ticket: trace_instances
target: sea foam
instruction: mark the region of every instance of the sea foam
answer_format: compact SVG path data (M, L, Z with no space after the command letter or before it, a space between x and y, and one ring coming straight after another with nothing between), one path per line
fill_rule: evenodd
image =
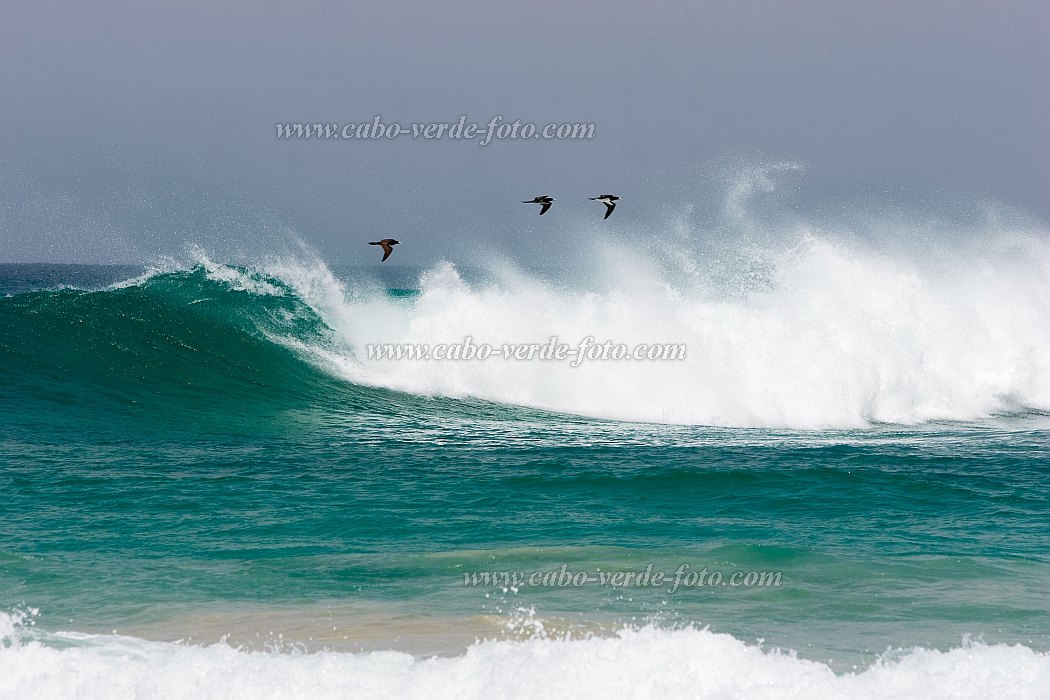
M919 240L891 245L797 225L759 253L696 246L635 248L616 240L593 243L594 263L552 276L524 272L503 261L492 264L478 282L449 262L436 262L420 276L418 297L405 299L356 290L354 279L346 289L320 262L283 261L266 269L289 284L335 331L336 344L312 353L327 367L353 382L419 394L477 398L591 417L631 421L747 427L846 428L878 423L912 424L940 420L978 420L1003 412L1050 410L1050 247L1045 236L1034 232L996 232L983 241L971 235L949 243ZM548 343L552 336L574 348L586 337L633 347L643 343L685 344L685 360L585 360L581 362L504 359L458 361L369 359L368 344L457 344L469 337L473 344Z
M870 667L838 675L825 664L744 643L728 635L697 629L668 630L651 627L624 630L612 637L478 642L459 656L420 658L396 651L292 653L240 650L224 644L200 646L148 641L126 636L59 633L43 643L24 631L13 615L0 613L0 698L216 698L353 697L457 698L547 697L596 698L620 697L763 698L1043 698L1050 681L1050 656L1022 646L969 644L946 651L916 649L879 660Z

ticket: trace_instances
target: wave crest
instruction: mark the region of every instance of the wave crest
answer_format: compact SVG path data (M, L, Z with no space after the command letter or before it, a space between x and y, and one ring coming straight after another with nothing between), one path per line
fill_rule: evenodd
M941 420L972 421L1007 412L1050 411L1050 247L1042 235L1009 232L947 239L926 231L892 245L884 238L837 235L801 226L727 242L696 241L697 231L684 227L642 249L609 240L591 244L591 263L554 276L527 273L501 260L473 277L442 261L421 273L416 294L392 294L360 273L343 282L318 260L284 259L251 270L205 261L191 270L159 273L99 292L68 290L31 292L0 300L0 374L17 384L31 378L78 383L147 402L160 391L226 393L261 403L292 394L307 402L329 402L336 377L360 387L379 387L422 396L469 398L603 419L739 427L847 428L879 423L910 424ZM374 360L365 351L367 344L460 344L468 337L476 344L546 344L552 336L572 346L591 336L597 344L685 344L688 357L675 361L525 361L492 357L484 361Z
M925 259L805 231L794 245L763 256L750 277L729 278L713 269L663 261L611 243L598 247L601 271L587 283L549 281L508 268L491 270L489 283L469 283L448 263L436 265L421 277L419 298L410 301L386 299L349 300L329 322L348 350L341 371L354 381L425 395L466 396L600 418L648 422L806 428L854 427L876 422L908 424L937 420L976 420L1005 411L1050 409L1050 248L1037 237ZM552 335L573 346L589 335L598 343L684 343L688 348L686 361L642 362L637 361L529 362L500 359L460 362L368 360L363 350L368 343L461 343L468 335L474 343L546 343Z
M0 613L0 695L15 697L127 697L204 698L249 695L253 697L417 697L424 698L547 697L599 698L629 696L716 698L842 698L912 698L1041 697L1050 679L1050 656L1019 645L968 644L948 651L917 649L887 655L868 668L838 675L826 664L799 658L794 654L747 645L731 636L702 629L667 630L651 627L623 630L614 636L579 639L534 638L522 641L487 641L474 644L463 655L420 659L394 650L365 653L318 652L310 654L239 650L222 643L204 647L142 640L131 637L59 633L54 640L64 648L21 636L17 622Z

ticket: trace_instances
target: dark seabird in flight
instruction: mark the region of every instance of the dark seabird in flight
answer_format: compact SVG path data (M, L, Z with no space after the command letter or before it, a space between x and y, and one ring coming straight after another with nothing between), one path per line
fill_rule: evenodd
M532 200L522 201L525 203L541 204L542 206L540 213L542 215L547 212L555 199L549 196L538 196Z
M399 244L399 240L389 239L384 239L374 242L369 242L369 245L376 245L381 246L384 252L381 262L386 261L393 251L393 246Z
M616 202L619 198L618 196L607 194L605 194L598 197L590 198L589 199L602 202L607 208L607 210L604 219L608 219L615 208Z

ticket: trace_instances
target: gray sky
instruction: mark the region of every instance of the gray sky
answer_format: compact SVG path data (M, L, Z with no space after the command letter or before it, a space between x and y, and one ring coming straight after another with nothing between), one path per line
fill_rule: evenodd
M787 159L806 163L798 197L810 201L868 191L992 199L1050 219L1050 6L1043 0L779 1L665 2L404 2L364 3L189 0L185 2L4 0L0 13L0 261L135 261L176 251L187 242L250 251L280 230L292 229L334 263L372 263L376 251L361 242L388 235L412 243L397 251L401 263L425 263L466 242L540 260L560 233L601 217L602 206L579 198L613 191L624 198L609 226L634 227L714 186L704 175L737 158ZM420 141L278 141L274 124L287 121L360 122L379 114L385 122L472 121L593 122L596 137L588 141ZM551 193L560 201L542 220L519 200Z

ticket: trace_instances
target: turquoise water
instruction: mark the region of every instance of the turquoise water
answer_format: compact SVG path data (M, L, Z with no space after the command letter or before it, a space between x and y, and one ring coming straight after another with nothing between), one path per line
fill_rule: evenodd
M1050 618L1050 510L1047 498L1049 420L1027 412L982 422L810 431L652 425L594 420L471 400L426 398L353 384L332 376L262 334L284 332L306 341L326 343L326 324L296 295L264 296L233 289L196 268L101 291L28 290L0 300L2 410L0 596L6 607L22 602L40 609L38 624L102 630L235 603L284 606L351 601L452 618L528 606L545 616L625 621L642 617L699 622L741 637L803 650L820 659L914 644L951 645L967 634L1046 647ZM669 574L684 562L694 570L782 572L781 587L739 589L583 586L501 588L464 586L463 571L642 570L648 563Z
M226 265L135 275L122 269L0 267L0 608L12 614L33 609L34 634L126 632L153 639L194 637L207 644L225 633L286 637L308 649L405 648L455 655L471 640L540 621L550 629L591 632L652 623L662 627L703 626L767 648L790 649L840 670L868 664L888 649L956 648L966 639L1050 649L1050 501L1050 416L1031 406L1005 410L981 419L816 429L661 424L593 418L475 398L408 392L351 381L303 348L339 349L337 325L292 283L272 275ZM647 565L670 574L683 564L698 572L779 572L780 586L641 587L464 585L464 573L487 571L643 571ZM377 622L369 637L313 638L322 626L351 632L358 618ZM414 312L427 302L415 293L387 292L383 302ZM436 642L404 639L424 628L438 630ZM296 637L297 618L317 628ZM195 632L193 621L207 618L212 626Z

